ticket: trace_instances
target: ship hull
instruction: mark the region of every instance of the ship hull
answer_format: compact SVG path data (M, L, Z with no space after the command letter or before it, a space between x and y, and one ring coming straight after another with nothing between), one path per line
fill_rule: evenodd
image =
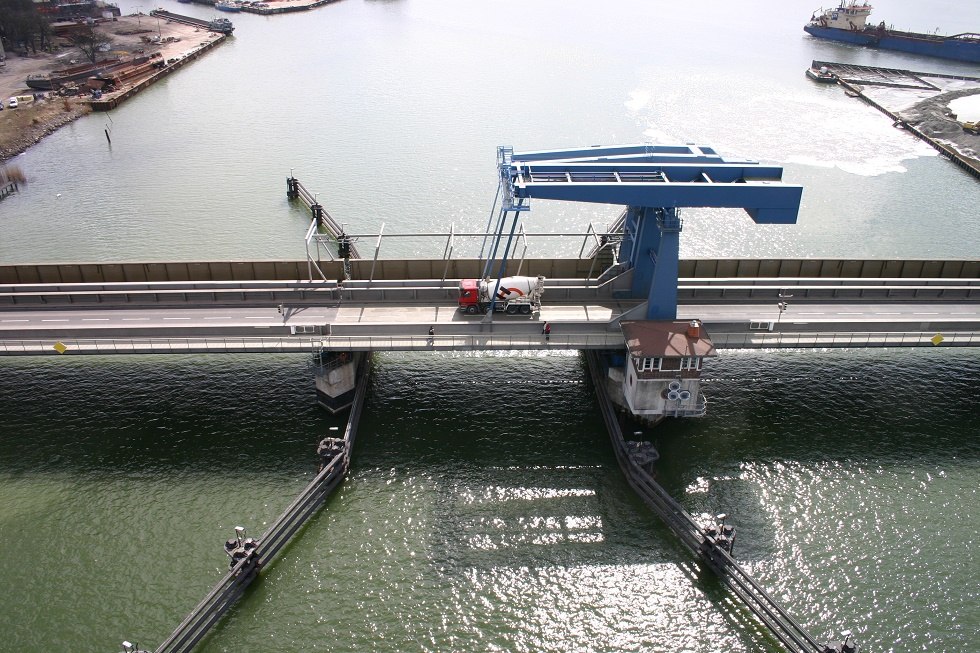
M869 30L861 31L846 30L816 25L806 25L803 30L815 37L871 47L972 63L980 63L980 40L957 39L950 37L945 38L904 32Z
M113 69L121 64L120 58L112 58L93 64L86 64L72 68L53 72L47 75L34 75L28 76L25 82L28 87L36 90L47 91L56 91L62 86L70 83L79 82Z

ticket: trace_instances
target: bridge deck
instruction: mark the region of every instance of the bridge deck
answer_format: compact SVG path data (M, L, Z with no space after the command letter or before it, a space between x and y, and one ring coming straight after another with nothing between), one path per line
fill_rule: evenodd
M71 343L67 350L79 353L145 353L183 351L311 351L317 348L365 350L423 350L429 326L436 327L434 349L479 350L556 348L597 349L622 347L619 320L632 319L645 308L641 301L619 298L618 281L599 283L573 279L549 279L540 313L533 315L465 315L457 309L455 281L351 281L341 286L334 282L266 281L0 285L0 352L10 355L51 352L56 342ZM701 320L717 347L933 346L930 339L940 333L945 345L976 345L980 326L980 279L791 279L754 278L682 280L677 318ZM552 325L551 341L545 341L540 330L546 321Z

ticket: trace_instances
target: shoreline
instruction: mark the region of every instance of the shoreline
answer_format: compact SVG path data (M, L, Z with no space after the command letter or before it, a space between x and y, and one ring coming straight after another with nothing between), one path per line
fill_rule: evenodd
M154 21L152 29L143 23L151 20L145 13L119 17L106 28L112 42L112 51L105 56L133 62L155 58L172 63L161 68L138 74L119 83L117 89L98 98L92 96L85 81L65 85L68 91L39 91L25 85L28 75L46 74L76 64L82 56L73 47L60 47L51 52L40 52L34 55L8 57L0 72L0 97L5 105L0 114L0 164L8 162L62 127L92 112L115 107L141 90L209 51L227 37L193 26L170 21ZM38 98L13 109L7 107L6 97L30 95Z
M117 89L98 98L90 96L83 84L79 89L79 95L63 97L54 92L43 92L44 98L17 108L0 110L0 164L8 162L62 127L94 111L105 111L115 108L134 95L192 61L196 60L229 37L197 27L169 20L152 22L149 15L139 12L126 16L119 16L105 27L112 40L112 55L124 58L159 56L167 65L153 72L139 75L121 84ZM72 46L63 45L50 52L42 52L31 55L7 57L4 66L0 67L0 100L16 95L34 95L36 91L25 86L27 75L47 73L74 64L80 56ZM339 0L271 0L265 7L242 6L241 11L265 15L316 9ZM141 25L144 18L154 29Z
M0 164L7 163L62 127L92 112L91 107L84 103L74 100L68 109L56 104L62 98L46 99L45 105L33 107L23 112L30 113L31 120L12 140L6 139L0 145ZM38 113L49 114L49 118L39 120Z

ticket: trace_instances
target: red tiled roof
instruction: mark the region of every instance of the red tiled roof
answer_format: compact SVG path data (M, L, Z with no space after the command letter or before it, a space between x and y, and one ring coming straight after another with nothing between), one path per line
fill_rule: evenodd
M661 357L688 357L697 356L701 357L716 356L717 353L706 332L704 326L699 323L700 337L692 337L688 335L689 321L622 321L621 327L631 356L638 358Z

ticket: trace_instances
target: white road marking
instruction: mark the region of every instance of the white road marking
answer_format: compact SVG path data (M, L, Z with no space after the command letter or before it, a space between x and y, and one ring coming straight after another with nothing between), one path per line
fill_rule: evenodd
M916 315L938 315L938 312L918 312L912 314Z
M165 317L162 319L167 320L189 320L192 318L188 317Z
M227 319L231 319L231 317L229 316L221 316L219 317L205 317L202 319L207 320L216 320Z
M109 318L82 318L82 321L109 321Z
M26 319L9 319L5 320L0 320L0 322L27 322L30 320Z
M67 322L70 320L66 319L43 319L40 321L45 322Z
M122 318L122 321L147 321L150 319L148 318Z

